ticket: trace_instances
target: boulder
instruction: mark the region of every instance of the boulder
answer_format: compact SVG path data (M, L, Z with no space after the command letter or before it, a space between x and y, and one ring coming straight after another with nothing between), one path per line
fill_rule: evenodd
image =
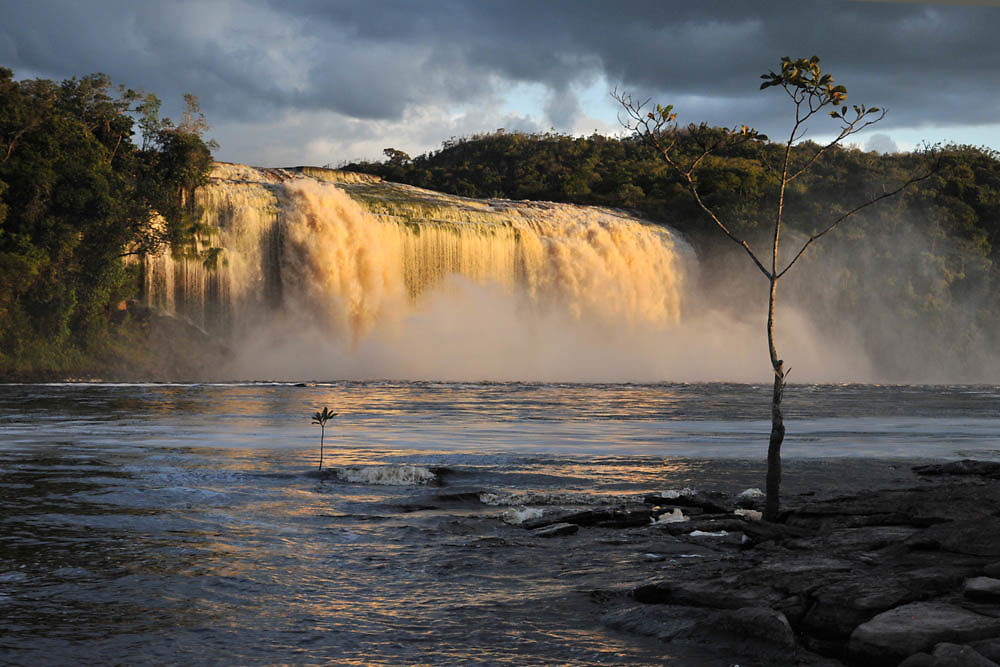
M706 580L685 581L664 581L639 587L633 590L632 596L636 601L651 604L668 604L721 609L736 609L764 604L775 604L785 599L785 595L765 585L739 585L735 575Z
M848 638L856 627L881 613L905 603L919 599L920 594L911 590L901 577L876 576L860 577L825 585L814 591L810 597L813 602L802 622L802 627L815 636L829 638Z
M660 605L652 606L640 605L612 611L603 617L603 624L610 628L639 635L654 637L662 641L671 641L680 634L690 632L698 622L710 616L713 613L707 610L675 605Z
M1000 636L1000 620L980 615L954 605L940 602L913 602L882 613L856 628L851 635L848 650L852 657L862 664L881 665L899 661L917 652L926 651L941 642L966 642Z
M996 662L985 657L968 645L961 645L950 643L939 643L934 649L932 656L933 660L932 667L998 667Z
M1000 557L1000 517L991 516L972 519L946 522L929 527L920 534L914 536L914 540L919 539L921 544L934 544L941 550L959 554L988 557Z
M696 531L703 533L712 533L722 531L737 533L742 531L746 522L730 513L722 515L711 515L703 517L692 518L685 522L676 522L657 524L661 529L674 536L688 535Z
M645 503L653 505L689 507L697 508L710 513L729 513L732 509L727 502L725 494L716 492L710 493L701 493L688 488L682 490L648 494L643 498Z
M900 663L897 667L934 667L935 664L933 655L923 652L920 652L913 654Z
M775 646L790 649L796 646L795 635L787 619L783 614L768 607L753 606L715 612L707 618L694 625L687 633L691 634L701 632L710 637L721 632L730 634L740 638L769 643Z
M992 638L983 640L975 641L970 644L977 652L996 663L1000 663L1000 638Z
M968 598L972 600L990 602L995 602L1000 601L1000 579L988 577L975 577L966 580L963 587L963 594Z
M762 508L766 501L766 495L760 488L748 488L737 495L735 499L735 504L739 507L747 509Z

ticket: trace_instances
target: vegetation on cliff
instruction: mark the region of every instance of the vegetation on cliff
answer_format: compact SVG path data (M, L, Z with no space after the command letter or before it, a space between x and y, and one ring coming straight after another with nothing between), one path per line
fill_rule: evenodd
M213 144L201 138L207 126L193 96L187 96L187 110L180 124L159 117L159 98L122 87L114 88L109 78L101 73L59 82L40 79L16 81L11 70L0 67L0 378L29 378L88 373L139 360L136 342L142 336L141 325L117 309L120 303L136 295L138 265L128 258L169 244L178 252L184 252L197 230L197 214L192 209L191 191L208 178Z
M826 263L820 280L804 280L787 288L791 303L804 304L816 326L859 338L885 378L920 379L920 369L911 368L916 357L924 362L928 377L989 379L1000 369L983 363L983 350L996 349L1000 313L1000 154L990 149L963 145L936 147L938 171L891 200L856 215L837 229L828 245L811 249L802 261ZM743 265L742 251L727 240L690 195L686 182L651 148L635 137L575 137L553 133L528 134L499 131L446 141L439 150L412 158L398 150L386 151L386 161L348 164L344 168L374 174L387 179L465 196L561 201L623 208L682 232L702 257L703 278L714 302L745 306L744 284L753 278ZM926 150L882 155L852 146L834 146L784 192L786 237L803 241L819 230L819 223L846 212L844 205L881 194L883 184L900 184L922 170ZM730 231L755 247L769 244L768 233L780 185L780 172L769 165L780 164L784 146L774 143L732 145L707 157L700 166L697 186L703 201L731 224ZM680 130L675 150L683 161L700 155L696 133ZM794 145L789 161L796 171L821 147L809 140ZM855 321L845 330L844 313L856 313Z

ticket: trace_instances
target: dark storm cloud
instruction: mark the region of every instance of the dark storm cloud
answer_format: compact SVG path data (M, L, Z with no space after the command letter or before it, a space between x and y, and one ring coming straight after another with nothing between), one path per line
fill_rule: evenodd
M852 92L851 98L891 107L893 124L994 123L1000 106L1000 9L994 6L958 6L941 4L811 1L759 2L712 0L695 3L652 3L627 7L607 2L405 2L331 7L327 2L294 3L286 10L309 18L314 25L336 25L367 41L395 43L403 54L409 48L430 48L429 66L447 69L464 81L491 74L506 80L542 83L556 90L601 71L611 82L643 94L705 97L702 106L687 110L690 117L726 122L720 117L726 107L733 123L749 114L764 122L771 104L757 95L757 75L777 66L779 56L821 55L823 62ZM457 101L463 100L461 87L452 93Z
M103 70L120 82L158 92L168 102L186 92L196 92L213 123L267 121L291 112L331 112L355 119L397 121L420 107L494 104L513 84L540 84L549 91L544 110L557 129L568 129L582 110L572 88L592 84L598 76L637 95L676 103L682 120L731 124L747 121L770 133L786 124L774 121L778 92L758 93L758 75L777 66L779 56L821 56L824 66L849 88L851 100L890 108L883 128L995 123L1000 109L1000 7L882 2L704 0L690 3L666 2L629 5L594 0L481 2L460 0L358 2L237 0L143 3L122 1L82 2L0 0L0 62L19 74L60 78Z

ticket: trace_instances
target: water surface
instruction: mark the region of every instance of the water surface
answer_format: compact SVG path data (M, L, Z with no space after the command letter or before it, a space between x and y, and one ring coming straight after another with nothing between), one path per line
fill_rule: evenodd
M15 664L171 663L310 664L663 664L718 664L718 658L611 631L602 625L604 591L623 591L667 569L684 567L680 557L650 563L646 555L668 549L662 538L645 530L589 529L561 542L541 540L503 519L517 511L633 502L649 491L689 486L733 492L761 485L770 387L739 385L595 385L342 382L299 386L287 384L164 385L3 385L0 395L0 662ZM999 387L888 387L858 386L791 386L787 393L786 498L813 490L830 495L875 485L917 483L908 468L915 459L1000 458ZM327 428L326 464L337 476L324 481L306 474L318 465L318 432L308 415L325 404L340 413Z

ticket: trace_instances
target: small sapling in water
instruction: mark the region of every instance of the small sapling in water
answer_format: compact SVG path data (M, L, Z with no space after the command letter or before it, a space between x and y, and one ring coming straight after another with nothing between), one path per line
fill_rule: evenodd
M322 469L324 443L325 429L326 423L337 414L330 411L328 407L323 407L322 411L315 412L312 417L312 424L321 426L321 432L320 455L319 468Z

